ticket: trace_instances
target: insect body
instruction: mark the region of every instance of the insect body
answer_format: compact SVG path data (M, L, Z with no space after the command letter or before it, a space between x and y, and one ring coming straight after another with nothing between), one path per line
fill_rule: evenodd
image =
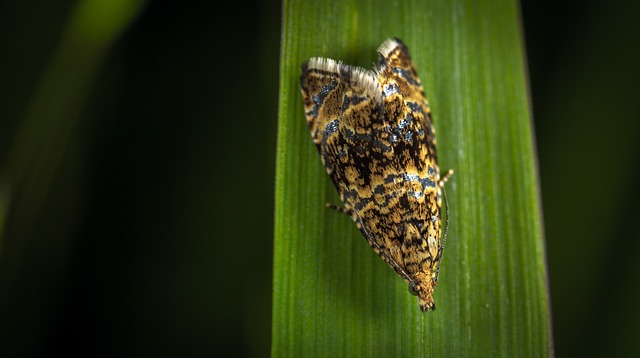
M442 236L441 211L441 195L444 184L452 171L445 176L440 176L437 160L435 132L430 115L430 109L406 46L399 39L389 39L378 48L379 62L374 71L346 65L327 58L312 58L302 66L301 87L307 122L323 163L345 206L338 209L351 216L375 252L408 283L410 291L418 296L421 310L435 309L433 290L437 283L446 235Z

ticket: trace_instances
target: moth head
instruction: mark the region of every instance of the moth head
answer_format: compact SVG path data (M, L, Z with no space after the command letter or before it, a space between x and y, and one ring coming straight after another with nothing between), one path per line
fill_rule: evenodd
M423 312L430 310L435 310L435 303L433 297L433 283L429 277L425 277L425 280L415 281L409 283L409 292L413 295L418 297L420 307Z

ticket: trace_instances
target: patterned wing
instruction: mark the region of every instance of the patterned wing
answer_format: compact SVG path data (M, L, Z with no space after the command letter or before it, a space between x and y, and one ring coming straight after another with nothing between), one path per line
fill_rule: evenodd
M311 58L302 68L301 84L303 100L308 123L314 141L320 154L325 167L341 197L347 211L351 212L360 207L363 198L369 196L365 189L360 190L370 179L370 166L372 159L372 148L378 144L374 142L371 132L371 122L381 122L382 110L382 94L374 73L363 69L341 64L329 59Z
M435 309L432 294L433 288L437 283L438 272L442 254L440 187L438 187L440 178L436 150L435 130L432 124L428 103L424 95L422 86L405 45L399 39L391 39L384 42L379 49L378 79L384 95L384 115L394 135L391 139L393 151L393 159L388 171L389 175L393 175L394 185L385 188L385 192L393 192L399 200L387 204L388 213L396 213L401 217L390 249L392 258L400 264L412 279L409 284L418 295L422 310Z
M410 195L411 200L415 200L418 208L413 208L413 220L425 220L425 226L420 228L421 234L431 242L435 241L439 250L436 256L431 255L434 263L439 264L442 248L441 241L441 193L439 185L440 177L437 159L435 131L431 119L429 106L424 94L423 87L417 74L407 48L399 39L389 39L382 44L378 51L379 55L378 78L384 93L385 111L385 116L392 123L392 127L400 127L405 128L405 143L399 143L396 148L395 157L399 163L397 170L411 177L415 177L424 184L422 194Z

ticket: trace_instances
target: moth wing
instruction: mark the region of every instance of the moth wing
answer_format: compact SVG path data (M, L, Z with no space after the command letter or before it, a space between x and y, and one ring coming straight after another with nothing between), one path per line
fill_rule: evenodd
M428 103L424 94L423 87L415 69L407 47L398 39L389 39L378 48L379 60L376 72L384 94L384 116L388 120L391 131L397 139L393 144L394 153L394 162L391 166L396 173L396 179L401 183L400 187L393 188L400 198L399 202L391 204L391 211L404 214L406 223L412 222L419 230L420 236L427 243L418 251L423 250L425 255L430 256L433 262L438 259L439 253L434 249L441 246L440 215L441 209L439 181L440 177L437 160L435 131L432 122ZM399 241L406 245L411 236L399 236ZM403 263L408 264L407 259Z
M307 123L324 165L341 197L346 209L352 211L368 199L365 192L359 188L364 187L371 177L371 169L370 165L375 158L376 135L372 132L372 128L382 122L383 107L382 102L382 93L375 73L356 67L345 65L329 59L313 58L302 66L301 88Z
M436 144L435 131L432 122L429 105L424 93L424 89L419 78L406 45L398 39L388 39L378 48L379 60L377 68L378 79L385 94L385 101L389 103L399 98L407 108L403 109L421 122L427 133L427 141L431 144L429 149L434 153Z

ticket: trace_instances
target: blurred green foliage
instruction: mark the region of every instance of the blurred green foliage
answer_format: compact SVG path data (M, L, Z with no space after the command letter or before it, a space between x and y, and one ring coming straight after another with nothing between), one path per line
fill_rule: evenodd
M615 0L559 3L550 1L526 1L523 7L525 31L530 63L530 73L541 179L556 351L558 356L640 356L640 346L636 341L640 333L640 310L636 304L640 299L640 261L634 258L640 251L640 229L635 218L640 216L640 141L636 138L640 132L640 110L636 102L640 89L640 23L637 19L640 3Z
M187 356L216 355L263 356L269 350L270 330L274 155L276 121L279 6L267 3L236 7L237 17L221 11L216 3L139 2L140 9L130 8L132 1L7 2L0 12L3 37L1 152L3 185L7 188L7 212L0 258L0 356ZM117 11L107 11L118 3L123 6ZM242 31L229 31L244 23Z
M32 108L82 2L67 0L37 0L25 2L5 1L0 6L0 249L0 356L49 356L74 353L85 356L267 356L270 344L273 193L281 6L278 1L230 2L225 9L213 1L152 1L127 16L92 15L116 28L98 26L113 38L91 36L103 44L90 71L73 65L51 84L53 94L73 101L72 114L56 117L68 125L49 124L35 128L39 136L26 139L30 151L59 157L57 165L48 160L10 164L31 112L38 110L48 118L49 108ZM639 333L640 265L634 256L639 250L640 232L634 218L640 214L638 131L640 112L635 102L640 85L638 4L619 0L553 2L548 0L522 2L542 191L555 343L557 356L638 356L640 349L635 340ZM35 193L20 191L38 181L48 182L36 208L25 207L31 218L21 223L16 219L18 204ZM67 89L76 74L89 74L73 96ZM12 180L13 165L17 166L31 181ZM77 47L80 55L97 43ZM44 178L33 175L53 165Z

